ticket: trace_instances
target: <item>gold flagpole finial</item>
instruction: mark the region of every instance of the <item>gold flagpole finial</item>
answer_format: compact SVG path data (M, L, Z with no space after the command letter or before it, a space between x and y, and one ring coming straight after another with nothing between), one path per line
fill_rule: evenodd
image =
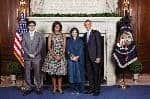
M19 0L17 9L16 10L17 19L19 17L21 13L23 13L25 17L27 13L27 4L25 0Z

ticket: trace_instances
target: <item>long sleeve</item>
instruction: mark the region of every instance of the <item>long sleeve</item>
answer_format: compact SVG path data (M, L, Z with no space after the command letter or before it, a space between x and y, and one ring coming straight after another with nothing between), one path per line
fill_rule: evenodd
M67 40L66 46L67 58L70 58L70 55L73 54L70 48L70 45L71 41L69 37Z
M83 65L84 63L84 44L82 40L80 40L79 45L80 43L79 50L79 54L78 52L79 56L79 59L81 64Z
M99 31L96 31L95 35L96 39L96 48L97 54L97 58L101 58L101 46L102 48L101 41L101 35Z
M41 52L43 45L43 41L44 41L43 37L39 32L39 42L38 47L35 53L34 54L36 57L40 52L41 54Z
M21 41L22 48L25 54L29 55L30 54L27 48L25 37L25 35L23 35L22 38L22 43Z

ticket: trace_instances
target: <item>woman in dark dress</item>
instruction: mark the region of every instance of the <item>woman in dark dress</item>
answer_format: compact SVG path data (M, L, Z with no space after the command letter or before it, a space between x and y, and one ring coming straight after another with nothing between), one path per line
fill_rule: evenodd
M79 30L76 28L72 28L70 32L70 36L71 35L69 39L67 41L67 51L68 57L67 61L68 67L68 75L69 81L71 85L71 86L75 92L79 93L80 92L83 90L84 76L84 57L83 46L83 42L81 38L79 38Z

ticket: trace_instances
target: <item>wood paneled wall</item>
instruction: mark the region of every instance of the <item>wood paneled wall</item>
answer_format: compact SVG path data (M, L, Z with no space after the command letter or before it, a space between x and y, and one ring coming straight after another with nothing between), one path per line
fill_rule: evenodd
M138 55L138 56L141 61L143 65L143 72L146 73L150 73L150 65L149 67L150 61L150 53L149 55L150 47L150 27L149 29L150 19L150 0L130 0L131 5L130 5L133 11L132 12L132 24L137 45ZM5 74L7 73L7 64L10 60L14 60L15 58L13 54L13 44L16 28L16 7L18 0L0 0L0 23L1 21L0 28L0 33L1 57L1 71L4 75ZM121 7L122 1L124 0L118 0L119 7ZM30 0L26 0L28 1Z
M13 52L13 44L15 31L16 25L16 1L14 0L0 0L0 8L1 6L0 13L0 29L1 45L1 70L2 74L6 74L7 72L7 64L9 61L14 59Z
M150 61L150 52L149 54L150 50L150 26L149 28L150 24L150 0L138 0L137 5L138 5L137 10L137 39L138 49L138 53L140 60L141 60L144 67L144 69L143 67L144 72L150 73L150 65L149 67ZM136 3L137 0L135 0Z

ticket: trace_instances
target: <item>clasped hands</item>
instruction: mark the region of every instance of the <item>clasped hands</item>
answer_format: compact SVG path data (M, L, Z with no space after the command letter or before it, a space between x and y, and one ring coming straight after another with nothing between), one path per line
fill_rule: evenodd
M36 56L33 54L29 54L29 57L34 58Z
M70 59L77 62L79 58L79 56L72 55L71 54Z
M101 58L100 60L100 58L96 58L95 63L100 63Z

